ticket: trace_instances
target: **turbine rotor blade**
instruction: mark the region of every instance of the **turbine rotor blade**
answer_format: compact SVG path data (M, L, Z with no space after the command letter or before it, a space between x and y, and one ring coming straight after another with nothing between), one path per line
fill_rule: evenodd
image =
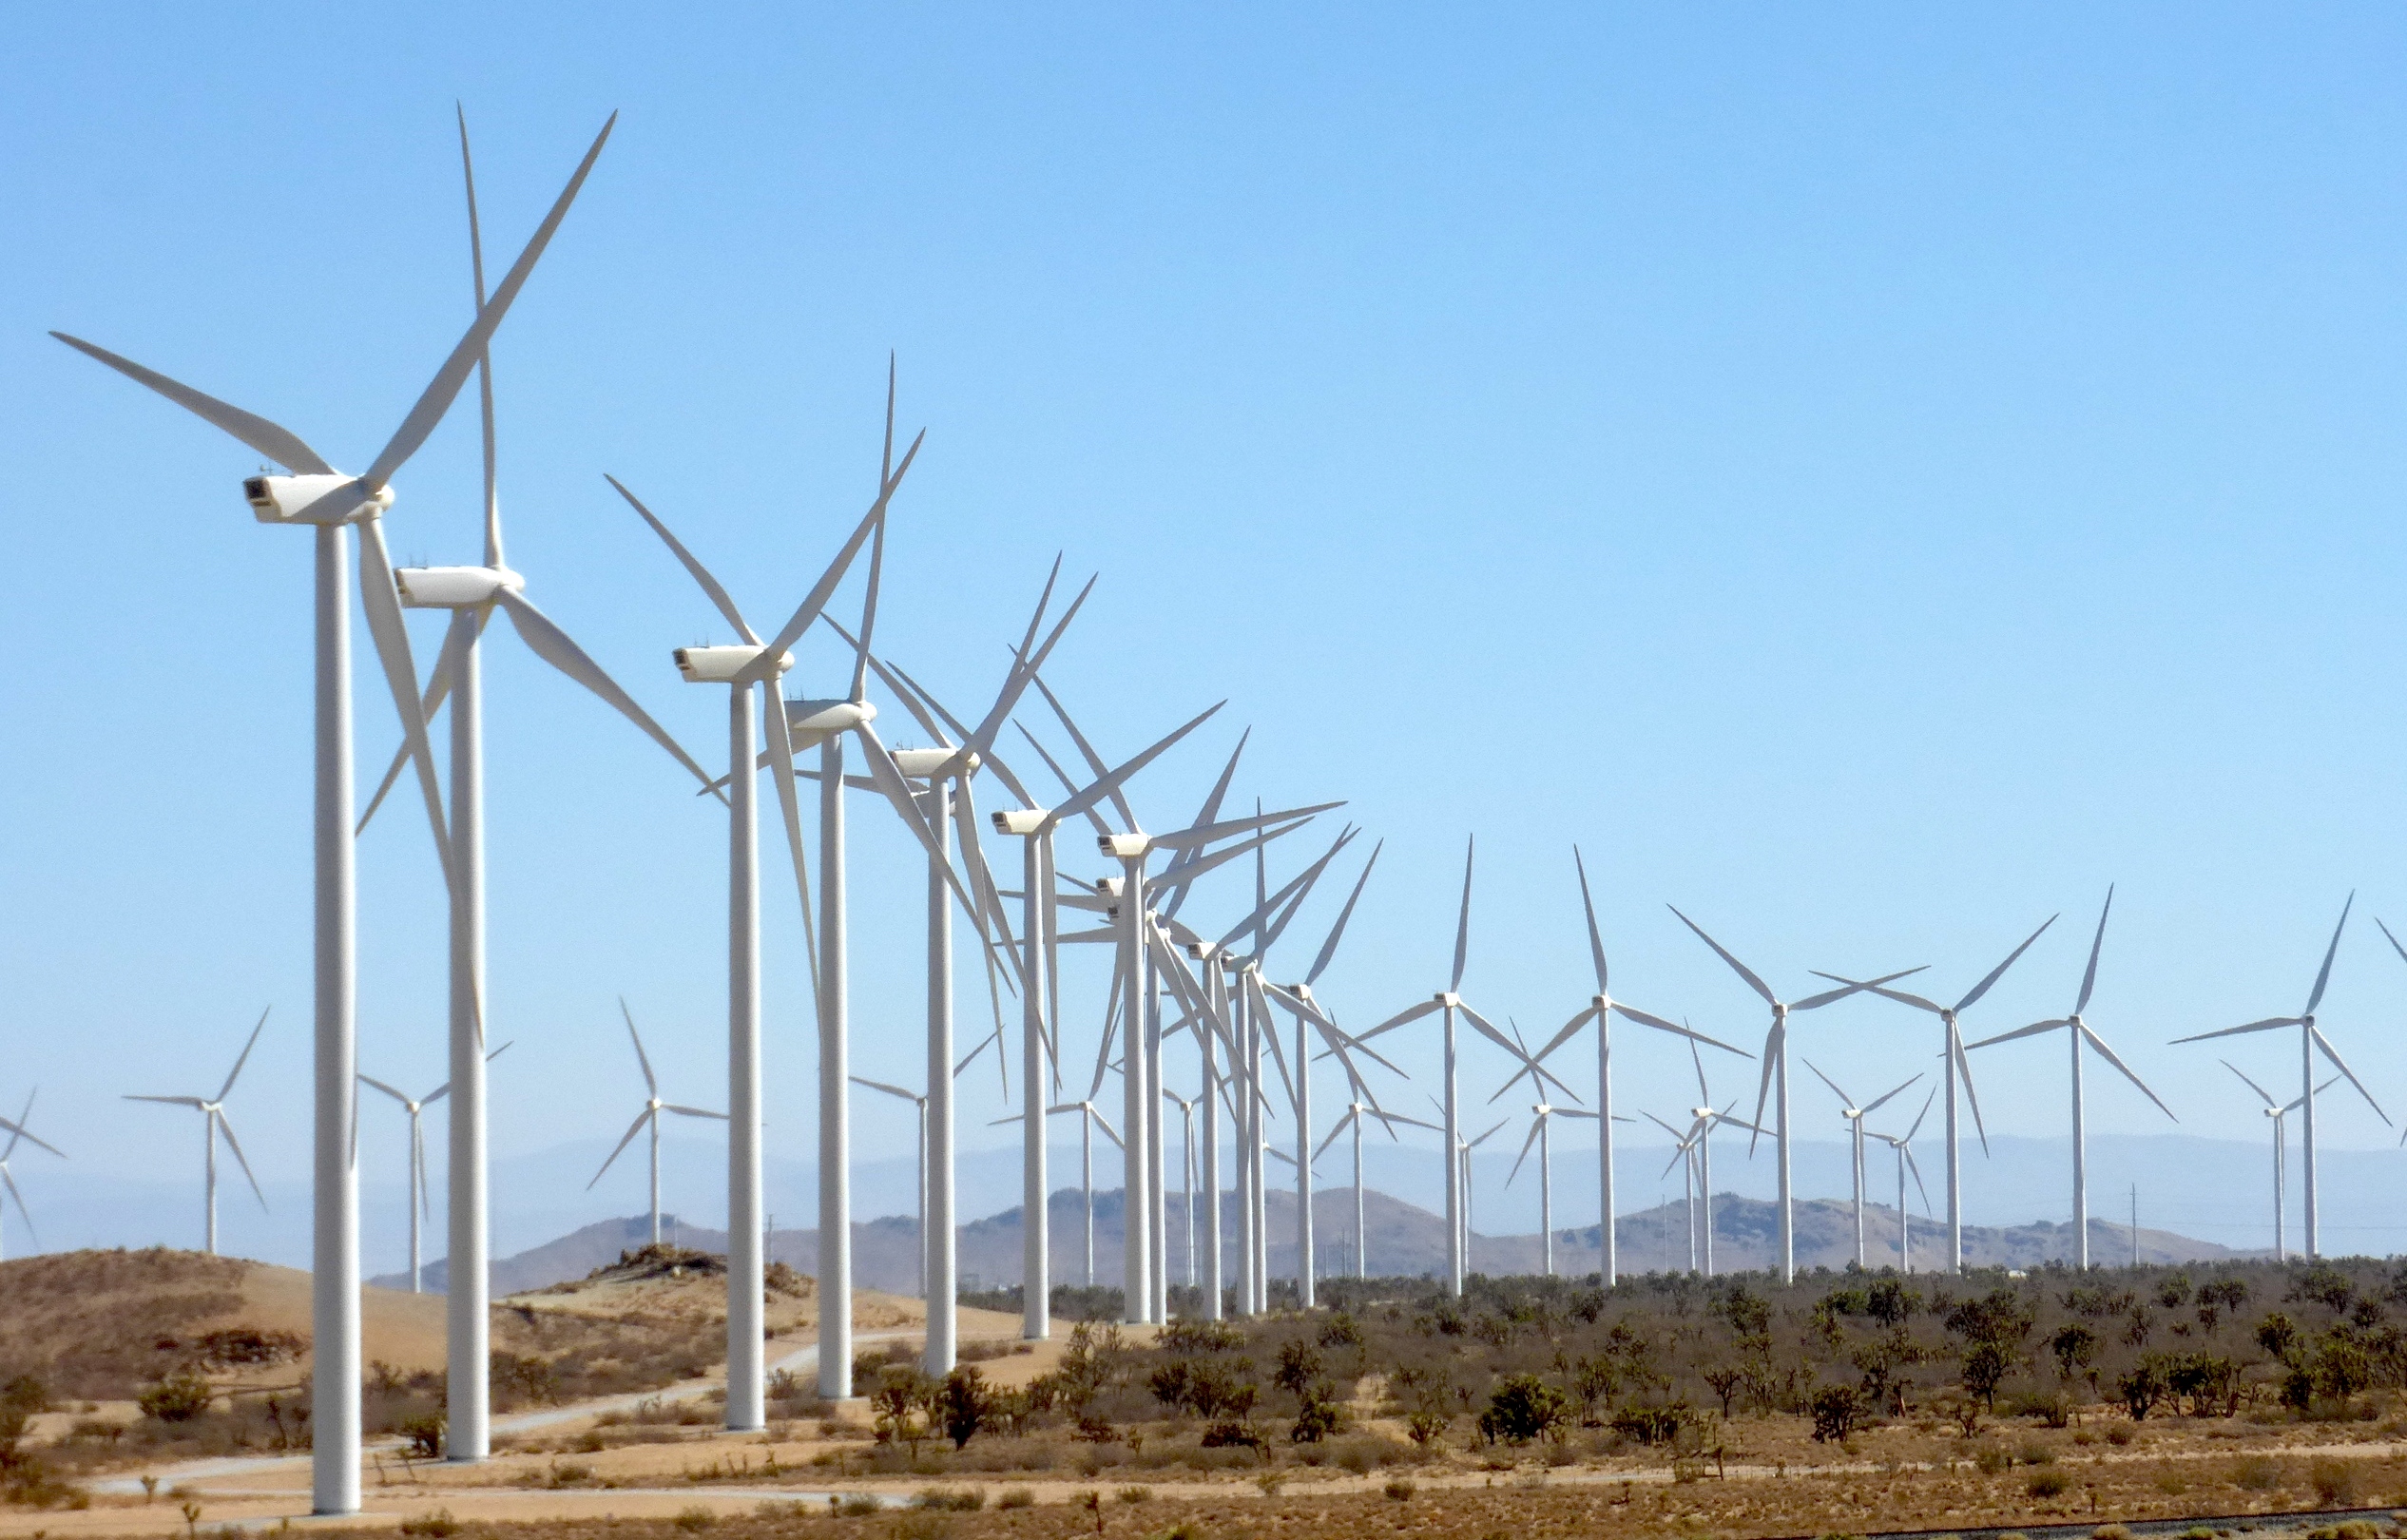
M53 331L48 335L185 408L263 455L298 473L327 475L339 473L295 433L278 424L202 393L126 358L63 332Z

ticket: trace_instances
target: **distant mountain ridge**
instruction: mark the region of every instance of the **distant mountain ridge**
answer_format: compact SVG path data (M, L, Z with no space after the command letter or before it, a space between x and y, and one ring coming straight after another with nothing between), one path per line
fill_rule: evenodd
M650 1239L648 1215L593 1223L492 1263L492 1290L497 1297L583 1278ZM1435 1275L1446 1264L1443 1216L1368 1188L1363 1203L1371 1275ZM919 1292L919 1246L915 1222L893 1215L854 1225L855 1281L860 1287L910 1295ZM1777 1205L1723 1192L1712 1203L1716 1272L1764 1270L1776 1265ZM956 1260L963 1288L1009 1286L1022 1281L1022 1220L1017 1207L958 1227ZM1674 1203L1621 1217L1616 1226L1621 1266L1627 1272L1688 1270L1686 1205ZM1965 1259L1969 1265L2029 1268L2071 1257L2071 1225L2040 1222L2013 1227L1965 1226ZM1855 1261L1854 1210L1849 1203L1808 1199L1794 1205L1797 1266L1840 1270ZM1088 1281L1084 1199L1079 1189L1062 1188L1050 1198L1052 1280L1071 1284ZM1316 1193L1316 1276L1354 1271L1353 1193L1348 1187ZM1474 1235L1467 1263L1476 1274L1528 1274L1541 1270L1541 1239L1537 1234ZM1092 1281L1114 1288L1122 1281L1124 1195L1115 1189L1095 1194ZM1276 1189L1268 1195L1269 1268L1274 1277L1296 1277L1300 1250L1295 1194ZM2145 1262L2196 1261L2243 1255L2225 1247L2162 1230L2138 1231L2138 1259ZM1601 1269L1601 1229L1592 1225L1555 1232L1554 1271L1575 1277ZM1866 1261L1874 1268L1896 1264L1897 1222L1895 1208L1867 1205ZM1202 1277L1203 1242L1189 1274L1185 1206L1173 1192L1166 1214L1171 1281ZM816 1276L817 1230L777 1230L770 1237L770 1257ZM1916 1216L1911 1229L1915 1271L1937 1271L1945 1267L1945 1228ZM2132 1230L2092 1219L2091 1260L2110 1263L2131 1260ZM725 1251L726 1232L664 1218L663 1238L706 1251ZM449 1273L440 1260L422 1270L427 1290L442 1292ZM370 1280L378 1286L407 1288L406 1273ZM1234 1237L1234 1197L1224 1206L1225 1234Z

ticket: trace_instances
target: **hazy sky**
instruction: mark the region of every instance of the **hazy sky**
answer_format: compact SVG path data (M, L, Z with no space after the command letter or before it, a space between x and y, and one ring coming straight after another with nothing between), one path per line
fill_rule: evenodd
M235 1107L255 1164L298 1176L307 1148L309 540L253 523L238 493L249 452L43 336L69 329L295 427L343 465L372 457L469 319L453 100L470 113L491 248L513 253L609 110L619 130L495 348L509 552L542 604L707 762L723 760L723 695L681 684L665 652L727 630L601 476L637 488L762 619L789 611L871 493L887 350L899 353L903 428L930 434L894 518L881 642L964 712L982 709L1051 557L1103 578L1052 674L1115 759L1223 696L1223 715L1141 786L1152 826L1181 822L1245 724L1244 799L1339 798L1387 850L1322 995L1364 1024L1443 984L1466 834L1481 839L1468 997L1549 1031L1589 994L1569 846L1587 853L1621 994L1755 1048L1763 1012L1663 907L1675 901L1792 994L1835 971L1927 965L1952 998L2051 913L2065 915L1967 1024L1994 1031L2069 1008L2104 890L2121 884L2092 1018L2197 1132L2263 1137L2244 1088L2180 1033L2299 1009L2344 896L2359 892L2324 1020L2392 1114L2407 1113L2407 971L2370 921L2407 918L2397 674L2407 359L2407 18L2390 7L2147 7L856 9L28 8L0 15L0 463L13 581L5 628L0 1101L40 1083L50 1132L95 1167L194 1162L187 1126L119 1092L212 1090L261 1006L277 1010ZM616 1133L640 1094L615 999L648 1025L673 1098L723 1099L723 821L662 754L495 627L489 654L491 977L498 1150ZM442 1078L442 915L424 819L396 803L362 840L362 1066L412 1084ZM922 872L888 814L855 801L857 1059L864 1073L920 1080ZM772 1141L810 1148L812 1029L789 876L765 857ZM388 535L402 561L474 560L474 415L459 411L400 478ZM1831 1072L1868 1085L1931 1068L1936 1029L1895 1007L1855 1004L1800 1020L1797 1041ZM1977 1056L1991 1128L2051 1135L2065 1126L2062 1050L2019 1045ZM1685 1106L1685 1058L1627 1032L1624 1100ZM379 771L395 732L362 645L361 773ZM2093 1077L2096 1126L2142 1133L2166 1124L2128 1088ZM2229 1049L2258 1078L2297 1083L2294 1044L2259 1037ZM1075 1058L1091 1057L1102 983L1087 958L1071 991ZM2329 1141L2385 1147L2396 1136L2360 1104L2333 1103ZM984 1069L964 1103L965 1145L1002 1109ZM1282 968L1301 970L1342 892L1301 919ZM891 1151L909 1114L861 1103L862 1137ZM792 683L831 694L838 662L821 637ZM1191 916L1235 918L1242 877L1198 895ZM961 1040L975 1041L984 990L964 952ZM1799 1118L1837 1130L1800 1067ZM1466 1073L1484 1098L1500 1058L1479 1049Z

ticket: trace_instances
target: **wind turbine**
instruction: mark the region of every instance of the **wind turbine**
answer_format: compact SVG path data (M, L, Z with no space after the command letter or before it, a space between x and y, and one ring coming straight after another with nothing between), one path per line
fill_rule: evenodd
M1197 1162L1194 1136L1194 1113L1200 1098L1184 1098L1165 1088L1162 1095L1181 1109L1183 1122L1182 1166L1183 1195L1182 1203L1184 1224L1184 1286L1193 1289L1196 1285L1196 1231L1194 1204Z
M729 1121L726 1113L666 1103L660 1098L657 1079L630 1013L622 998L621 1006L648 1091L644 1107L587 1186L589 1192L639 1132L649 1131L649 1176L650 1244L659 1246L661 1236L660 1157L661 1149L660 1114L667 1112L688 1117ZM732 1250L739 1237L731 1227L729 1242Z
M1598 1113L1584 1108L1558 1107L1542 1100L1531 1107L1533 1116L1530 1133L1508 1179L1508 1187L1515 1180L1533 1145L1538 1148L1542 1248L1542 1273L1549 1278L1554 1276L1553 1245L1554 1238L1551 1218L1550 1185L1550 1118L1557 1115L1596 1120Z
M2089 1267L2089 1228L2086 1180L2086 1123L2082 1051L2085 1042L2145 1094L2172 1121L2180 1120L2106 1044L2083 1017L2094 987L2100 950L2112 897L2110 886L2093 939L2093 945L2073 1011L2068 1017L2048 1020L1968 1045L1968 1050L2061 1029L2067 1030L2070 1054L2071 1116L2073 1172L2073 1219L2077 1269Z
M1943 1059L1944 1133L1947 1145L1947 1188L1950 1272L1962 1273L1960 1155L1956 1096L1959 1078L1986 1154L1986 1137L1959 1025L1960 1014L1982 998L2002 975L2059 916L2051 915L1954 1006L1943 1006L1924 997L1884 988L1895 976L1866 981L1855 986L1939 1017L1943 1027ZM1819 976L1854 984L1839 975L1817 971Z
M421 1293L422 1218L431 1216L431 1195L426 1174L426 1159L421 1118L426 1108L453 1094L453 1083L447 1082L422 1097L412 1098L387 1083L362 1073L357 1080L390 1097L402 1107L408 1118L408 1175L410 1228L410 1293ZM512 1045L507 1043L482 1056L481 1063L489 1063ZM447 1294L461 1285L461 1279L447 1280ZM453 1099L453 1118L460 1117L457 1099Z
M37 1091L29 1093L24 1108L15 1121L0 1118L0 1131L10 1135L6 1145L0 1146L0 1189L5 1189L5 1196L14 1199L21 1217L25 1221L29 1236L38 1245L38 1237L29 1209L10 1171L10 1163L21 1142L27 1142L62 1159L66 1158L61 1151L30 1132L27 1126ZM5 1203L0 1202L0 1218L4 1218ZM0 1246L0 1260L5 1260L5 1248Z
M1362 1118L1366 1112L1384 1121L1401 1118L1398 1114L1385 1113L1365 1101L1350 1101L1344 1113L1312 1155L1316 1162L1341 1134L1352 1132L1355 1278L1367 1279L1366 1249L1367 1242L1362 1148ZM1395 1136L1392 1126L1388 1131L1392 1140ZM1417 1120L1400 1119L1410 1123Z
M924 1233L928 1210L928 1098L925 1093L914 1092L897 1086L854 1075L850 1077L852 1084L882 1092L913 1104L916 1112L915 1165L916 1207L914 1220ZM927 1288L927 1250L923 1242L919 1250L918 1290L924 1300Z
M2263 1104L2263 1112L2271 1122L2273 1132L2273 1201L2275 1253L2277 1262L2287 1261L2284 1227L2284 1211L2286 1178L2286 1145L2283 1123L2287 1114L2304 1106L2305 1097L2295 1099L2287 1105L2278 1104L2264 1088L2227 1060L2223 1060L2224 1066L2255 1091ZM2338 1083L2340 1077L2334 1076L2316 1088L2319 1092Z
M1765 1042L1758 1106L1751 1122L1760 1131L1765 1100L1774 1094L1780 1267L1782 1283L1793 1282L1795 1274L1789 1118L1787 1019L1792 1013L1820 1009L1874 985L1841 980L1842 988L1826 991L1793 1003L1781 1000L1761 978L1674 906L1666 906L1770 1007L1771 1020ZM1884 983L1922 971L1918 967L1888 974L1874 983Z
M1480 1034L1513 1054L1538 1077L1540 1094L1544 1094L1544 1081L1550 1080L1576 1102L1577 1098L1561 1081L1530 1059L1485 1018L1464 1001L1459 992L1468 956L1468 928L1476 840L1467 839L1465 875L1450 981L1447 989L1358 1035L1361 1043L1435 1012L1443 1012L1443 1096L1440 1102L1446 1156L1445 1181L1449 1240L1448 1275L1449 1293L1460 1297L1468 1260L1467 1183L1459 1124L1456 1018L1458 1011Z
M1911 1151L1911 1142L1918 1131L1938 1093L1935 1088L1926 1096L1925 1105L1905 1135L1897 1136L1875 1133L1870 1136L1890 1145L1896 1157L1899 1221L1898 1242L1900 1271L1910 1275L1913 1271L1910 1239L1910 1216L1906 1203L1905 1184L1908 1173L1912 1173L1917 1191L1921 1191L1927 1214L1929 1210L1928 1196Z
M506 562L498 498L494 398L489 348L476 358L483 452L483 560L480 566L400 568L392 574L403 608L448 611L450 625L420 710L428 721L450 701L450 827L445 848L450 866L449 1030L452 1103L449 1116L447 1338L450 1394L446 1409L445 1453L453 1462L477 1462L490 1454L490 1252L488 1122L485 1076L486 946L481 637L496 608L507 615L530 650L624 715L707 787L710 777L570 636L523 596L526 579ZM486 303L480 224L464 110L458 116L475 302ZM411 760L413 743L406 735L356 826L363 832ZM413 1208L414 1258L418 1210Z
M379 522L394 498L390 482L448 413L585 182L615 123L612 115L547 216L395 433L361 476L346 476L291 431L63 332L51 335L201 416L293 474L249 476L243 492L259 523L315 527L314 905L315 1000L313 1299L313 1512L350 1513L360 1508L360 1321L356 1182L352 1161L356 1060L356 863L353 824L349 614L344 598L352 559L346 529L356 522L363 549L359 578L369 628L408 741L449 886L454 880L450 841L398 594Z
M1075 1103L1062 1104L1047 1108L1048 1116L1075 1112L1081 1116L1082 1139L1081 1173L1084 1206L1084 1287L1094 1287L1094 1185L1091 1138L1094 1127L1100 1126L1115 1146L1125 1148L1125 1141L1095 1104L1091 1089L1088 1097Z
M1662 1173L1666 1175L1674 1164L1681 1166L1684 1176L1684 1213L1689 1255L1688 1269L1692 1274L1700 1270L1700 1242L1703 1236L1705 1274L1710 1277L1710 1213L1700 1222L1697 1194L1700 1185L1698 1145L1710 1125L1692 1121L1689 1131L1685 1134L1650 1111L1642 1111L1642 1115L1672 1136L1674 1153Z
M2297 1026L2301 1032L2303 1190L2302 1232L2305 1255L2311 1260L2320 1257L2316 1148L2314 1062L2319 1049L2389 1126L2391 1120L2317 1027L2316 1012L2327 987L2337 949L2353 903L2353 892L2345 904L2303 1011L2298 1016L2268 1018L2236 1027L2175 1039L2175 1045Z
M765 1366L759 1301L765 1244L737 1235L759 1236L761 1212L757 804L747 764L771 768L798 887L818 1019L819 1054L818 1325L819 1393L826 1399L852 1396L848 937L845 872L843 736L860 738L871 780L924 843L932 841L899 773L871 724L876 711L864 698L888 508L926 436L922 429L896 466L892 459L895 372L891 358L878 496L772 645L763 645L724 587L658 517L613 476L610 483L660 538L741 639L741 645L680 649L672 656L685 680L730 684L730 1079L735 1120L730 1142L730 1429L759 1428L765 1414ZM791 666L790 647L819 616L866 540L874 541L850 697L843 700L786 701L773 684L764 716L766 751L755 760L749 715L753 684ZM814 742L819 747L822 904L814 925L793 756Z
M1597 1028L1600 1143L1600 1201L1603 1282L1609 1289L1618 1280L1612 1123L1624 1120L1613 1116L1610 1063L1611 1015L1617 1012L1627 1020L1697 1042L1703 1042L1747 1059L1744 1051L1609 997L1607 960L1580 853L1574 845L1574 855L1597 989L1589 1006L1573 1016L1535 1056L1541 1063L1592 1021Z
M1805 1066L1840 1100L1843 1120L1848 1126L1850 1139L1857 1267L1868 1267L1865 1221L1866 1205L1865 1118L1921 1078L1919 1073L1866 1104L1858 1106L1854 1098L1808 1059Z
M218 1254L217 1160L217 1138L221 1132L254 1190L264 1213L268 1206L223 1109L223 1103L233 1088L263 1029L268 1013L265 1010L219 1091L213 1097L137 1095L125 1095L123 1099L191 1107L204 1114L204 1137L205 1248L208 1255Z

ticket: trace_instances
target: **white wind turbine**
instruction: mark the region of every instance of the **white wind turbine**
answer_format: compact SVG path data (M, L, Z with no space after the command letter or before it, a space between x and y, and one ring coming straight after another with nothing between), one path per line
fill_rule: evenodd
M453 880L450 842L398 595L379 522L394 499L390 480L425 442L456 398L587 178L616 121L612 115L537 230L367 472L356 477L342 474L293 432L65 333L51 335L209 421L293 474L258 474L243 481L244 495L260 523L315 527L314 967L313 1289L313 1512L350 1513L360 1508L360 1352L357 1194L352 1161L356 1060L356 854L354 850L348 586L351 553L345 530L356 522L364 550L358 575L369 627L409 743L448 883Z
M1532 1145L1538 1148L1539 1161L1542 1273L1549 1278L1554 1276L1554 1233L1551 1215L1550 1149L1550 1119L1556 1115L1595 1120L1599 1114L1584 1108L1559 1107L1542 1100L1531 1107L1532 1118L1531 1129L1507 1183L1509 1187L1526 1162Z
M1760 1132L1765 1100L1772 1097L1775 1112L1774 1133L1777 1160L1779 1269L1783 1284L1795 1280L1789 1113L1787 1019L1792 1013L1820 1009L1874 985L1841 980L1843 986L1794 1002L1781 1001L1760 977L1675 907L1666 906L1742 978L1770 1008L1771 1021L1765 1041L1758 1106L1751 1121ZM1885 983L1922 971L1918 968L1887 974L1875 983Z
M1919 1073L1862 1106L1808 1059L1805 1066L1840 1100L1843 1120L1849 1128L1857 1266L1860 1269L1868 1266L1866 1233L1866 1117L1922 1078Z
M2273 1133L2273 1202L2275 1260L2279 1262L2287 1261L2284 1216L2286 1178L2286 1144L2283 1122L2287 1114L2304 1106L2305 1097L2295 1099L2287 1105L2279 1104L2264 1088L2227 1060L2223 1060L2224 1066L2254 1090L2263 1104L2262 1110L2271 1123ZM2316 1088L2320 1092L2338 1083L2340 1077L2334 1076Z
M797 883L818 1025L818 1393L831 1400L852 1396L848 916L842 790L857 783L880 792L925 844L932 840L899 771L871 724L877 712L864 697L882 562L886 510L925 438L923 429L896 467L892 458L895 375L891 357L878 494L861 522L779 637L775 667L780 674L791 663L788 647L818 619L867 538L872 551L850 696L841 700L784 700L774 686L764 717L766 750L754 757L748 728L749 667L771 655L720 582L643 502L612 476L611 485L659 537L744 643L737 646L680 649L675 656L682 675L697 683L722 679L731 684L730 980L731 1080L751 1087L751 1137L730 1140L731 1201L740 1198L758 1215L760 1187L757 1103L759 1082L757 815L751 777L735 773L745 762L771 769ZM815 744L819 750L821 901L815 924L801 838L795 754ZM741 1415L764 1414L765 1364L755 1326L730 1313L731 1354L741 1366ZM864 784L844 774L844 737L848 732L860 739L870 778ZM739 1257L731 1235L730 1267L765 1265L764 1251Z
M658 1246L661 1237L661 1114L664 1112L694 1118L728 1121L727 1113L665 1103L660 1095L657 1078L624 999L621 1006L647 1088L645 1105L588 1185L589 1192L639 1132L649 1131L649 1184L650 1244ZM730 1227L730 1247L735 1245L738 1236Z
M1709 1213L1701 1224L1696 1195L1700 1186L1698 1146L1710 1126L1693 1122L1685 1134L1648 1110L1641 1114L1672 1136L1674 1155L1663 1170L1666 1176L1675 1164L1682 1168L1684 1177L1683 1210L1689 1256L1688 1272L1699 1272L1703 1234L1705 1276L1711 1276ZM1666 1266L1668 1262L1668 1247L1666 1242Z
M915 1161L915 1183L916 1203L914 1222L924 1233L928 1209L928 1098L925 1093L914 1092L898 1086L852 1075L851 1084L881 1092L912 1104L916 1112ZM925 1299L928 1280L926 1267L927 1253L924 1242L919 1249L917 1285L919 1294Z
M1443 1012L1443 1094L1438 1104L1442 1115L1449 1241L1448 1292L1459 1298L1468 1262L1467 1177L1460 1134L1456 1021L1458 1011L1482 1035L1512 1054L1535 1075L1540 1095L1545 1094L1544 1082L1550 1080L1575 1102L1577 1098L1561 1081L1521 1052L1512 1042L1463 1000L1459 992L1468 956L1468 927L1476 840L1467 839L1465 875L1450 982L1446 989L1361 1033L1357 1041L1365 1042L1435 1012Z
M2110 885L2093 939L2093 944L2073 1011L2067 1017L2047 1020L1968 1045L1968 1050L2062 1029L2067 1030L2070 1054L2071 1117L2075 1267L2089 1268L2089 1213L2086 1184L2086 1116L2082 1052L2085 1043L2148 1097L2172 1122L2180 1120L2109 1048L2083 1017L2095 984L2100 951L2113 895Z
M1986 1154L1986 1137L1959 1024L1959 1015L1982 998L2011 966L2051 926L2057 915L2051 915L1954 1005L1943 1006L1921 996L1883 987L1899 975L1856 983L1839 975L1817 971L1817 975L1868 990L1883 997L1937 1016L1943 1025L1942 1059L1943 1065L1944 1135L1947 1146L1946 1182L1948 1214L1950 1272L1962 1273L1962 1218L1960 1147L1956 1098L1959 1080Z
M5 1220L5 1199L13 1198L31 1240L38 1245L38 1239L30 1213L15 1183L10 1163L21 1142L29 1143L62 1159L66 1158L62 1151L31 1133L27 1126L37 1091L29 1093L24 1108L15 1121L0 1117L0 1132L9 1135L6 1145L0 1145L0 1220ZM5 1246L0 1246L0 1260L5 1260Z
M1903 1273L1912 1274L1910 1214L1907 1207L1905 1184L1907 1176L1911 1171L1917 1190L1921 1192L1927 1214L1929 1210L1928 1196L1911 1151L1911 1142L1917 1133L1938 1093L1935 1088L1905 1135L1899 1136L1876 1133L1870 1135L1891 1146L1897 1163L1899 1268Z
M2304 1009L2298 1016L2268 1018L2228 1029L2175 1039L2178 1044L2294 1027L2301 1030L2302 1172L2303 1180L2302 1237L2305 1255L2311 1260L2320 1256L2317 1184L2314 1063L2320 1050L2388 1126L2391 1120L2345 1064L2317 1025L2316 1011L2327 988L2336 953L2354 900L2352 892L2337 925Z
M221 1132L252 1186L264 1213L268 1206L223 1109L223 1103L233 1088L260 1036L269 1012L265 1010L219 1091L213 1097L183 1096L125 1095L123 1099L191 1107L203 1113L204 1124L205 1250L211 1257L218 1253L217 1140Z
M1610 1061L1612 1014L1617 1013L1629 1021L1696 1042L1702 1042L1746 1059L1750 1054L1661 1017L1613 999L1609 994L1608 964L1580 852L1573 847L1597 991L1587 1008L1574 1015L1534 1057L1541 1063L1591 1022L1597 1029L1600 1140L1599 1167L1603 1282L1609 1289L1619 1279L1618 1261L1612 1123L1629 1120L1613 1117Z
M447 1082L422 1097L412 1098L387 1083L361 1072L357 1080L394 1099L404 1110L408 1119L408 1147L407 1154L410 1227L409 1256L410 1293L420 1293L422 1265L422 1219L431 1216L431 1187L427 1179L422 1116L427 1107L453 1095L453 1083ZM489 1064L512 1045L507 1043L482 1056L481 1063ZM446 1294L462 1286L463 1280L448 1279ZM452 1117L459 1119L458 1102L454 1098ZM447 1259L447 1273L452 1270Z
M1075 1112L1081 1117L1081 1178L1084 1211L1084 1287L1092 1288L1095 1282L1094 1192L1092 1132L1099 1126L1115 1146L1125 1149L1125 1141L1095 1103L1092 1096L1100 1088L1101 1068L1099 1065L1097 1083L1087 1098L1074 1103L1060 1104L1047 1108L1048 1116Z
M1063 819L1084 814L1219 710L1223 702L1204 711L1139 755L1052 808L1036 807L1024 787L1003 771L1005 784L1030 805L991 814L997 834L1023 837L1021 973L1023 1080L1030 1088L1043 1087L1049 1064L1058 1067L1058 892L1054 865L1054 835ZM1050 1232L1043 1120L1023 1120L1024 1299L1023 1338L1041 1341L1049 1336ZM1042 1101L1042 1090L1030 1089L1030 1102ZM1057 1091L1061 1081L1055 1067L1050 1081Z
M1399 1122L1443 1133L1435 1126L1400 1114L1385 1111L1368 1102L1358 1100L1349 1103L1345 1112L1313 1154L1316 1162L1341 1134L1351 1132L1352 1140L1355 1278L1368 1278L1366 1259L1367 1245L1364 1168L1362 1150L1362 1119L1366 1114L1379 1119L1386 1127L1392 1141L1396 1138L1393 1124Z
M440 842L451 869L449 1034L453 1093L448 1126L447 1360L453 1392L446 1405L445 1453L452 1461L477 1461L490 1454L490 1253L488 1122L485 1078L486 948L481 635L498 608L531 651L627 718L706 786L710 779L684 749L560 627L524 597L525 578L505 560L498 499L494 399L489 349L476 358L483 449L483 560L480 566L401 568L392 573L402 607L448 611L451 621L420 712L429 721L450 701L450 837ZM481 309L487 300L475 183L463 111L459 122L475 302ZM356 826L363 831L412 759L414 744L406 736Z

